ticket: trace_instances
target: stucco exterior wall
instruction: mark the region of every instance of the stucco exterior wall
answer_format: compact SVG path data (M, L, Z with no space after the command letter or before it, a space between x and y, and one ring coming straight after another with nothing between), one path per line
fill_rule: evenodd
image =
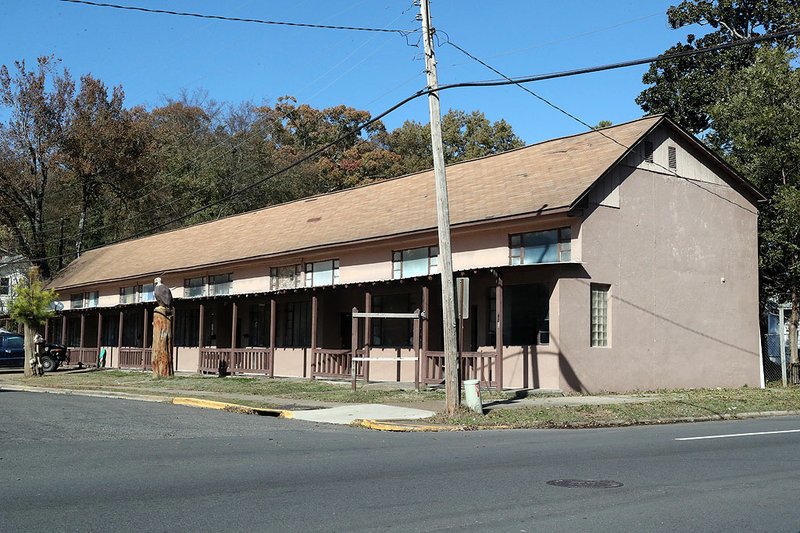
M559 280L559 334L560 384L563 389L594 392L681 387L759 385L758 289L756 228L757 218L753 205L729 187L704 181L700 190L697 183L663 173L629 168L619 187L620 208L595 205L587 213L582 229L583 255L587 277ZM610 284L609 311L611 333L609 347L590 347L590 283Z

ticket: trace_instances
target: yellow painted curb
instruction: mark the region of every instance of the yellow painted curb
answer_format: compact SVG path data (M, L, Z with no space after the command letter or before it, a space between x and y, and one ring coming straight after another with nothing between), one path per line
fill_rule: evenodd
M356 420L352 423L369 429L380 431L403 432L448 432L461 431L484 430L498 430L517 429L512 426L507 425L489 426L477 426L414 424L408 423L386 423L373 420Z
M172 403L178 405L183 405L202 408L222 410L247 414L256 414L266 416L274 416L288 419L293 418L293 412L286 410L250 407L238 404L186 397L176 397L172 399Z
M387 423L380 422L373 420L357 420L353 423L369 429L381 431L404 432L429 432L452 431L462 431L466 428L460 426L427 425L417 424Z

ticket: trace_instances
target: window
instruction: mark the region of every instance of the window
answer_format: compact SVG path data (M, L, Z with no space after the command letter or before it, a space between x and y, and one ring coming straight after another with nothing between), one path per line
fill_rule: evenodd
M590 303L591 311L591 337L590 342L592 347L607 347L609 344L609 329L608 296L610 285L591 284L591 299Z
M571 261L571 227L564 227L557 229L520 234L510 236L510 260L512 265L532 264Z
M82 308L84 303L83 298L83 292L78 294L74 294L70 295L70 309L77 309Z
M194 297L200 297L205 296L205 277L198 277L196 278L189 278L184 280L184 296L189 298Z
M408 319L387 318L389 319L373 318L371 324L372 347L391 347L396 348L411 347L413 342L413 321ZM410 313L420 306L415 295L406 294L375 295L372 302L372 312L398 313Z
M654 161L654 147L653 142L649 141L644 141L644 159L646 162L653 163Z
M287 302L285 308L285 312L278 313L278 317L283 323L278 332L279 336L276 343L281 347L309 347L311 336L311 301L305 301L303 302Z
M270 286L271 290L281 290L298 288L302 286L302 278L301 274L302 270L300 264L296 264L278 267L272 267L270 270Z
M139 287L140 291L140 302L150 302L155 301L154 294L154 286L153 282L148 284L144 284Z
M306 264L306 272L305 285L308 287L331 285L338 283L339 277L339 259L322 261Z
M6 295L10 294L10 278L8 277L0 277L0 295Z
M544 345L549 344L549 303L551 290L545 284L527 284L523 285L506 285L503 296L503 340L505 345L515 346L538 345ZM490 306L497 304L490 301ZM495 317L490 318L494 321Z
M97 307L99 304L99 291L92 291L84 294L85 307Z
M132 286L128 287L120 288L120 304L131 304L136 302L137 286Z
M84 293L72 294L70 297L70 304L72 309L95 307L99 306L99 291L93 291Z
M418 276L426 276L430 274L438 273L438 246L426 247L396 251L393 252L393 279L399 279Z
M17 335L7 335L5 342L5 349L9 350L20 349L24 349L24 337Z
M195 309L185 309L175 315L174 334L174 346L183 347L195 347L199 346L198 342L199 336L199 308Z
M675 170L677 169L677 160L676 147L672 146L668 146L668 165L670 169Z
M219 275L209 276L209 295L214 296L231 294L232 290L232 274Z

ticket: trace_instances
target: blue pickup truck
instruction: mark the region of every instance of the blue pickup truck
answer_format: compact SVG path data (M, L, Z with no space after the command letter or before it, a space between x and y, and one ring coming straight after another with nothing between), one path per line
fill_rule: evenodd
M11 367L22 368L24 365L24 336L19 334L5 331L0 331L0 367ZM69 353L67 347L63 345L53 344L46 344L44 353L41 357L41 362L45 372L51 372L57 369L61 365L69 363Z

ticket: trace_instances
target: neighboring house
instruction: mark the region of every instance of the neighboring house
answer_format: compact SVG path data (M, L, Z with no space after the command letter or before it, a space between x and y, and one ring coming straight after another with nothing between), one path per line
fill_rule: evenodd
M30 267L30 263L22 256L9 256L0 256L0 317L7 317L9 312L9 306L14 293L15 288L22 279L26 276L27 272Z
M470 277L470 315L464 326L464 373L491 386L594 391L620 391L680 387L760 385L756 204L763 197L712 152L664 116L652 117L453 165L447 168L455 275ZM415 332L410 320L369 319L357 332L357 350L372 357L420 356L419 370L413 361L373 362L356 370L372 380L442 382L443 356L434 181L431 170L344 191L317 196L85 252L50 283L62 296L65 311L49 325L50 338L64 338L78 360L96 361L98 347L108 348L112 366L144 367L149 359L153 277L160 275L176 297L174 327L176 370L214 372L221 357L236 371L317 378L350 376L351 311L410 312L420 308L427 318Z

